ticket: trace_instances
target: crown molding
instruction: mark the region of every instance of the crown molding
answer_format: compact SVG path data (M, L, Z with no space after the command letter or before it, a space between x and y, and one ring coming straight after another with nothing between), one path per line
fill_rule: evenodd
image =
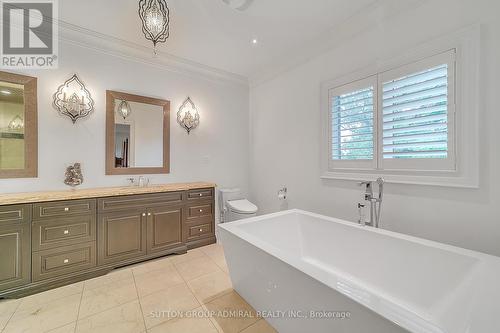
M183 75L196 78L203 78L211 81L228 82L248 86L249 82L247 77L222 70L205 65L164 52L158 51L157 56L153 57L152 49L136 43L131 42L68 23L64 21L58 20L59 32L58 38L60 42L67 43L90 49L113 56L138 62L172 72Z
M410 9L418 7L429 0L408 0L404 1L396 0L377 0L377 1L355 13L345 20L343 20L326 32L320 35L316 38L304 44L299 48L290 49L286 54L288 56L273 61L259 70L249 77L249 84L251 88L258 86L279 76L327 52L337 48L343 43L367 31L384 19L398 15Z

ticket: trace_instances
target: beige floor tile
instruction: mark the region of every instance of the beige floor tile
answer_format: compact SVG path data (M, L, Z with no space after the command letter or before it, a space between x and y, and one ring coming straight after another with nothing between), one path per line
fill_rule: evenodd
M3 332L4 333L17 333L21 332L25 333L36 332L36 333L43 332L66 325L77 320L78 310L81 297L80 293L74 295L36 306L16 311L8 323Z
M229 274L229 270L225 258L221 258L223 259L215 260L215 262L219 268L225 272L227 274Z
M151 272L147 274L142 274L135 277L135 280L139 297L142 297L155 292L180 284L184 283L184 281L175 268L172 266L160 270L156 270Z
M243 333L278 333L272 326L263 319L261 319L254 324L247 328L240 332Z
M219 267L220 268L227 273L228 271L227 265L224 254L224 250L222 246L222 245L215 243L217 244L213 244L200 248L201 252L202 251L214 261Z
M215 263L214 261L207 257L201 257L195 259L175 264L175 266L181 275L185 280L190 280L201 276L207 274L218 271L221 271L219 267Z
M78 321L76 328L76 333L140 333L145 331L144 323L140 306L137 300L105 311Z
M20 304L21 303L21 299L7 299L5 300L0 300L0 331L3 329Z
M128 279L119 281L118 283L104 285L93 289L85 290L83 293L79 314L79 319L83 318L134 300L138 298L133 277Z
M228 275L222 271L218 271L213 273L207 274L192 280L188 281L188 284L193 291L195 295L201 302L206 303L222 295L232 291L232 284L230 279Z
M88 290L103 286L109 284L114 284L119 281L128 279L132 278L132 270L128 268L122 269L114 270L105 275L90 279L84 282L84 290Z
M76 325L76 322L74 322L67 325L62 326L49 331L46 333L74 333Z
M199 248L190 250L185 254L177 255L173 255L169 257L169 259L173 264L179 263L206 256Z
M23 298L19 309L25 309L30 308L49 302L69 296L77 294L81 294L83 290L83 282L73 284L53 289L39 293L29 296Z
M150 273L154 271L170 267L173 265L168 257L165 257L157 259L148 261L132 267L133 274L136 276L143 274Z
M224 248L219 244L212 244L199 248L216 263L218 267L227 273L228 271L227 266L226 259L224 255Z
M253 308L247 303L235 292L230 292L206 304L207 310L219 312L222 314L220 315L215 314L213 318L222 329L224 333L237 333L253 324L259 320ZM242 313L235 316L225 316L222 312L242 311Z
M212 244L199 248L199 249L207 255L212 258L219 258L224 256L224 250L222 245L217 243L213 244Z
M218 331L213 325L209 319L204 317L202 315L190 318L184 318L174 319L163 323L148 330L148 333L218 333ZM195 313L200 312L200 313L204 310L200 307L192 311Z
M184 283L152 294L140 299L141 304L147 328L154 326L171 319L177 317L181 314L186 311L192 310L200 306L198 302L186 284Z

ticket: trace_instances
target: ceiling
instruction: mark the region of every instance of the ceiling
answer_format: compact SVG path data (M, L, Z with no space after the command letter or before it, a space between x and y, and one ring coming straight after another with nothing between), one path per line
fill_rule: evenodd
M160 44L159 49L160 53L166 53L218 69L248 77L262 68L289 56L307 46L307 42L345 23L366 8L382 0L256 0L243 12L233 9L221 0L167 0L170 11L170 36L166 43ZM59 20L103 34L151 48L152 44L143 37L141 30L141 24L137 13L139 0L60 0ZM252 44L254 37L258 41L256 45Z

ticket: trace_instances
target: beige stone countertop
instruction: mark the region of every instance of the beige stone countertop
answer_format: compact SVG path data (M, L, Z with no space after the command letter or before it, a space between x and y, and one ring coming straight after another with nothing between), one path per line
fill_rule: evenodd
M156 184L143 187L134 186L120 187L106 187L100 188L76 189L72 189L56 191L32 192L28 193L18 193L0 194L0 205L4 205L28 203L45 202L66 200L92 198L126 195L180 191L204 188L215 187L216 184L208 182L192 182L188 183Z

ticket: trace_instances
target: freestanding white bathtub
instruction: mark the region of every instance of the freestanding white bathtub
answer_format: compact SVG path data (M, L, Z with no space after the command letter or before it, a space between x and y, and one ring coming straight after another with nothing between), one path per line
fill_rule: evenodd
M374 228L364 226L299 210L290 210L220 225L220 234L234 288L281 333L305 332L310 333L390 333L394 332L437 333L500 333L500 258L459 248Z

